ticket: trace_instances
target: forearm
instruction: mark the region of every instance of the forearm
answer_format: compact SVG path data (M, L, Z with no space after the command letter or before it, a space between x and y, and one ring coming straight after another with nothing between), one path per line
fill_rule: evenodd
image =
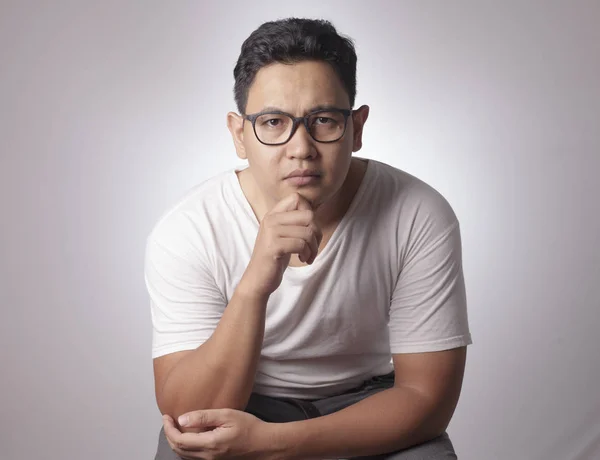
M221 318L218 325L210 339L178 362L168 375L163 385L159 405L161 411L175 417L192 410L218 408L244 409L250 396L253 386L264 335L266 307L267 298L255 297L236 291Z
M432 439L444 431L452 415L453 409L448 407L436 408L434 403L415 390L405 387L396 387L378 393L336 413L304 421L273 425L277 454L287 459L328 458L346 458L379 454L396 451Z

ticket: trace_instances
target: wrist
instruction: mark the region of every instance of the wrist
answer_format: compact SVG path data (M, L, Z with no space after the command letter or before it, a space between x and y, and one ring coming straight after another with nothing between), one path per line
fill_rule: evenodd
M266 303L268 300L271 294L270 292L264 292L256 288L256 284L251 281L244 276L240 281L236 287L234 295L246 301L257 303Z
M286 423L267 423L265 428L266 442L265 446L266 446L265 458L268 460L290 460L294 458L288 437L289 432L286 428Z
M306 420L297 421L282 423L268 423L267 434L268 432L269 450L266 454L269 460L306 460L310 458L315 459L323 459L323 456L316 456L311 452L311 448L306 449L310 443L310 421Z

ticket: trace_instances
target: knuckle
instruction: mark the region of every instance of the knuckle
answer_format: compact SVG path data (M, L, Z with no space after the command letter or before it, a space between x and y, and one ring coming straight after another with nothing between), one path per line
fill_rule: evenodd
M284 251L283 244L284 243L280 240L275 239L271 240L268 246L270 252L278 254L279 253L283 251Z
M204 426L210 422L210 420L207 413L201 412L203 413L198 414L198 421L197 425L202 426Z
M216 440L212 439L210 439L206 441L206 448L210 451L214 451L219 449L219 446Z

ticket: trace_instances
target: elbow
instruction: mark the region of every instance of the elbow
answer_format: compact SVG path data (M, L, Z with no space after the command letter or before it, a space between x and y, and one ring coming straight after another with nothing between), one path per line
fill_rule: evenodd
M430 440L439 437L445 433L449 425L454 412L454 407L441 407L432 410L424 425L427 439Z
M168 415L175 420L177 420L179 416L192 411L199 410L214 409L211 405L205 403L201 400L197 399L193 401L186 401L174 396L169 397L165 395L156 398L157 405L161 415Z
M167 395L164 391L161 395L157 395L156 399L157 405L161 415L168 415L175 420L180 416L186 413L199 410L222 409L233 409L243 411L247 405L247 401L243 401L239 398L229 398L218 396L206 399L197 397L192 400L184 400L176 395Z

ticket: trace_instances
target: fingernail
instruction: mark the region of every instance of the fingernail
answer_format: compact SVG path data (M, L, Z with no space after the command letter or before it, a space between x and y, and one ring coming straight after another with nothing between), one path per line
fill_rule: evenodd
M187 425L188 421L189 421L189 417L187 415L183 415L178 418L178 422L180 426L184 426Z

